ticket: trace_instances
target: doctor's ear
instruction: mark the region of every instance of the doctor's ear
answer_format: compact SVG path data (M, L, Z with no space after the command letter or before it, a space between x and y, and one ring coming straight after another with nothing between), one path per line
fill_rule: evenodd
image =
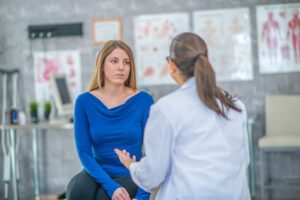
M178 69L175 63L171 60L169 60L168 63L168 71L170 74L174 74L175 73L179 70Z

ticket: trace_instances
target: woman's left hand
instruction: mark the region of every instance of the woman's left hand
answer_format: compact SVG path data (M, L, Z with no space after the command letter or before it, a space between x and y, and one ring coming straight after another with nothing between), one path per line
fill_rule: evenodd
M125 167L129 169L131 163L132 163L136 162L136 158L134 155L131 159L130 154L130 153L125 150L122 151L118 149L114 149L115 152L118 156L120 161Z

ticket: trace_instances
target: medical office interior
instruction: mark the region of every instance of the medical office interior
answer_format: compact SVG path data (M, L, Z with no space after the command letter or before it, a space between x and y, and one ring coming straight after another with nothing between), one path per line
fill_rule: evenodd
M125 41L133 50L136 63L138 88L151 93L156 100L178 88L168 75L167 65L165 57L169 55L169 44L173 37L182 32L195 32L204 38L208 45L210 59L215 69L219 86L238 97L245 103L248 113L248 125L249 149L251 161L248 170L248 181L252 199L300 199L300 56L300 0L212 0L208 1L190 0L97 0L40 1L0 0L0 136L0 199L20 200L41 199L64 199L64 193L71 178L82 169L75 147L72 122L73 104L77 95L85 91L92 75L97 54L105 42L111 39L119 39Z

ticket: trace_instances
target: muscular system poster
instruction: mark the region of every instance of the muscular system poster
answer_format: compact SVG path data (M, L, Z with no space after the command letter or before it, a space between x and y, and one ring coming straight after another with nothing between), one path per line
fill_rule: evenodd
M257 15L257 32L260 73L274 73L291 72L300 71L300 3L295 4L285 4L262 6L258 6L256 11Z

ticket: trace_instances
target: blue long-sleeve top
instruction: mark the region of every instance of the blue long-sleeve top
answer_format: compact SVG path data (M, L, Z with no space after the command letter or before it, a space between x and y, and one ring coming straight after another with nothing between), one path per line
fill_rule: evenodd
M111 198L115 190L122 186L113 180L112 178L124 177L129 177L130 175L129 171L122 165L114 151L115 147L121 150L126 149L132 156L135 155L138 161L142 156L142 149L143 135L146 122L148 118L150 107L154 102L152 97L145 92L141 91L128 99L125 103L116 107L109 109L97 97L90 93L86 92L78 96L75 103L74 118L74 122L75 142L79 158L85 170L93 177L96 182L100 183ZM150 195L150 194L139 188L135 198L139 200L148 200Z

